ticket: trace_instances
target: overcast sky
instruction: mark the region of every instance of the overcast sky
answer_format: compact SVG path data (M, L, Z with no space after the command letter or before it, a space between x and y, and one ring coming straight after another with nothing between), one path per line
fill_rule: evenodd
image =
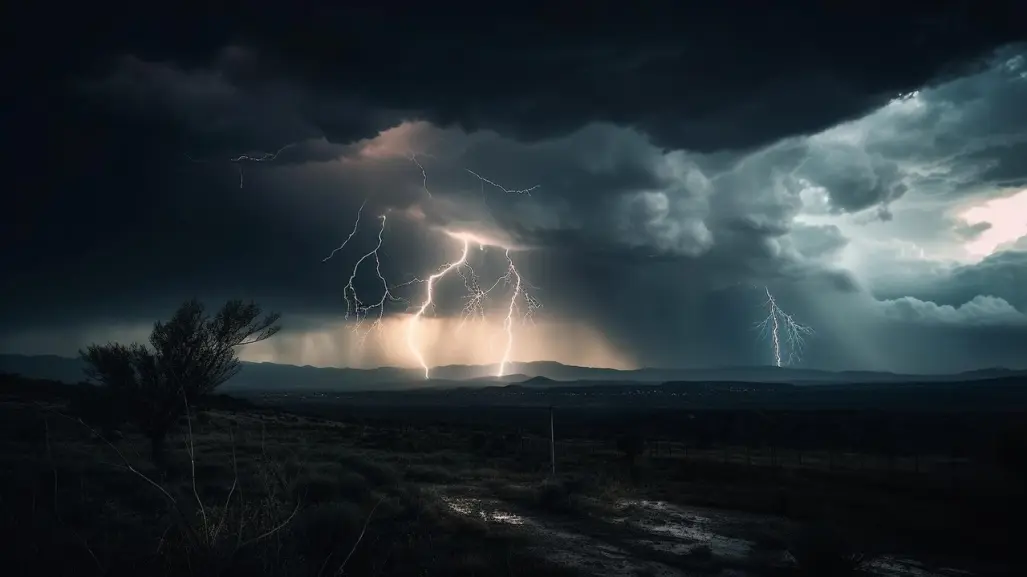
M40 7L22 7L19 60L12 72L6 173L15 175L0 216L0 352L71 354L92 341L144 339L152 323L194 295L214 306L228 297L252 299L283 314L283 333L244 352L247 359L328 366L419 366L410 339L427 364L495 364L504 354L513 295L511 358L607 367L765 365L775 363L774 348L755 325L768 317L767 290L790 318L810 329L802 355L782 355L795 366L933 373L997 366L1027 368L1027 51L1018 2L937 2L934 14L870 1L850 9L795 2L666 8L600 2L584 13L524 3L469 14L432 3L432 10L341 7L328 11L277 4L218 14L203 6L159 16L82 6L53 23ZM427 297L427 277L460 258L468 238L467 260L433 284L434 302L411 334L408 323ZM365 307L391 297L357 326L348 282L359 259L377 246L351 284ZM488 289L513 262L515 269L468 318L468 286Z

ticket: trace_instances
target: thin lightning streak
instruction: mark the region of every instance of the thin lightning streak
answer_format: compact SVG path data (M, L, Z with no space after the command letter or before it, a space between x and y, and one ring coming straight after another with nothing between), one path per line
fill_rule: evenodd
M344 249L352 238L354 237L358 230L359 225L362 213L367 201L365 199L360 206L357 212L354 224L352 230L342 244L336 248L327 256L321 262L326 262L334 256L338 252Z
M244 177L243 162L258 162L256 163L270 162L276 160L281 153L285 150L295 146L295 143L290 143L282 147L273 153L263 153L257 156L245 154L240 155L229 160L229 162L237 164L240 178L239 183L240 190L244 187Z
M298 143L289 143L272 153L248 154L242 154L232 158L227 161L236 165L239 173L239 185L240 189L244 188L244 173L243 164L247 162L261 163L274 161L284 151L296 145ZM189 160L193 162L206 162L202 160L198 160L186 155Z
M794 320L792 316L781 309L776 302L768 287L764 287L767 298L764 304L768 309L768 316L755 326L760 329L762 337L770 337L776 366L779 367L799 361L805 344L805 337L814 333L813 329ZM783 353L783 349L787 349L787 359Z
M489 179L484 177L473 171L465 168L465 171L477 178L477 179L483 183L488 184L508 194L522 194L530 196L532 192L540 188L540 185L535 185L526 189L508 189L500 185Z
M466 302L463 311L461 321L457 328L461 329L467 321L472 319L484 321L486 316L485 311L485 302L492 291L502 283L505 277L500 277L488 289L483 289L479 283L479 277L469 264L465 263L458 269L458 273L462 277L467 294L464 298Z
M417 167L421 171L422 177L422 187L425 192L429 198L433 198L432 194L428 188L427 183L427 175L425 169L421 163L417 159L416 154L410 154L409 158Z
M508 263L508 267L507 278L513 277L514 290L510 300L506 318L504 320L504 329L507 335L506 345L503 356L498 368L496 377L503 377L512 349L514 341L513 328L513 318L517 310L516 305L518 297L521 295L522 281L522 277L516 268L510 255L510 251L506 250L506 256Z
M418 310L408 323L407 338L408 347L423 369L426 380L430 378L430 370L416 341L417 328L422 317L429 307L434 307L434 298L433 294L435 282L443 277L451 271L463 265L467 259L470 246L470 240L465 238L464 240L460 259L442 267L438 272L428 277L425 282L427 286L425 298Z
M347 283L344 288L344 294L347 304L346 320L350 320L351 315L355 321L354 331L361 335L361 343L374 330L381 327L384 316L386 302L402 300L392 295L392 289L389 285L381 270L381 261L379 253L383 243L383 236L387 221L387 215L382 215L378 218L382 221L377 236L377 243L373 249L362 256L356 262ZM358 275L361 264L370 257L374 257L375 267L375 273L382 286L382 294L380 299L373 303L365 303L359 298L354 283ZM365 332L360 331L369 314L375 311L377 312L374 320Z

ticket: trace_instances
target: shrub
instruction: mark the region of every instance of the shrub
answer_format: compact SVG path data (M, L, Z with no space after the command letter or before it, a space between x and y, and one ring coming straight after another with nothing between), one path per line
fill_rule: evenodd
M278 331L279 314L270 314L261 319L261 307L236 300L229 301L212 317L205 314L203 305L195 299L182 304L169 321L155 323L148 345L111 343L91 346L79 353L86 364L85 375L101 385L102 409L94 406L95 415L104 428L113 428L127 420L133 421L151 442L151 457L156 464L164 464L166 437L173 426L200 396L208 394L240 371L241 367L237 354L237 347L268 339Z

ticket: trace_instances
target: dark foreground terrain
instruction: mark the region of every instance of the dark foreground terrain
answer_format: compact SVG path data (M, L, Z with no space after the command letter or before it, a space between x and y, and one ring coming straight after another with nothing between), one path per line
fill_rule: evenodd
M146 442L130 429L100 434L80 419L91 389L6 376L0 388L0 520L5 540L0 556L5 575L548 575L1010 575L1023 569L1013 538L1023 502L1024 414L1013 411L940 412L842 410L832 411L632 408L621 410L566 407L555 410L557 476L550 474L549 413L545 407L432 407L382 403L280 401L271 407L219 396L191 413L170 443L170 466L162 472L149 465Z

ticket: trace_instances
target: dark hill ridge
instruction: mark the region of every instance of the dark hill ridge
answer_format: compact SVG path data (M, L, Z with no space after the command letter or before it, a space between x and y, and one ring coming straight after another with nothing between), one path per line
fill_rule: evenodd
M649 368L625 370L569 366L547 361L527 363L511 363L508 376L494 377L497 366L446 366L433 368L431 380L425 381L420 370L389 367L371 369L329 368L262 363L244 363L244 370L224 387L225 391L268 391L279 390L352 392L366 390L403 390L429 388L500 386L516 382L528 387L550 387L560 384L583 386L612 386L632 383L655 384L666 382L735 382L810 385L921 382L957 382L1026 375L1027 371L1015 371L1000 368L979 370L955 375L902 375L882 372L860 371L833 372L813 369L766 367L728 367L701 369L669 369ZM28 377L78 383L83 380L82 363L79 359L47 355L0 355L0 372L15 373Z
M544 376L535 376L522 381L518 384L525 386L548 386L562 384L561 382Z

